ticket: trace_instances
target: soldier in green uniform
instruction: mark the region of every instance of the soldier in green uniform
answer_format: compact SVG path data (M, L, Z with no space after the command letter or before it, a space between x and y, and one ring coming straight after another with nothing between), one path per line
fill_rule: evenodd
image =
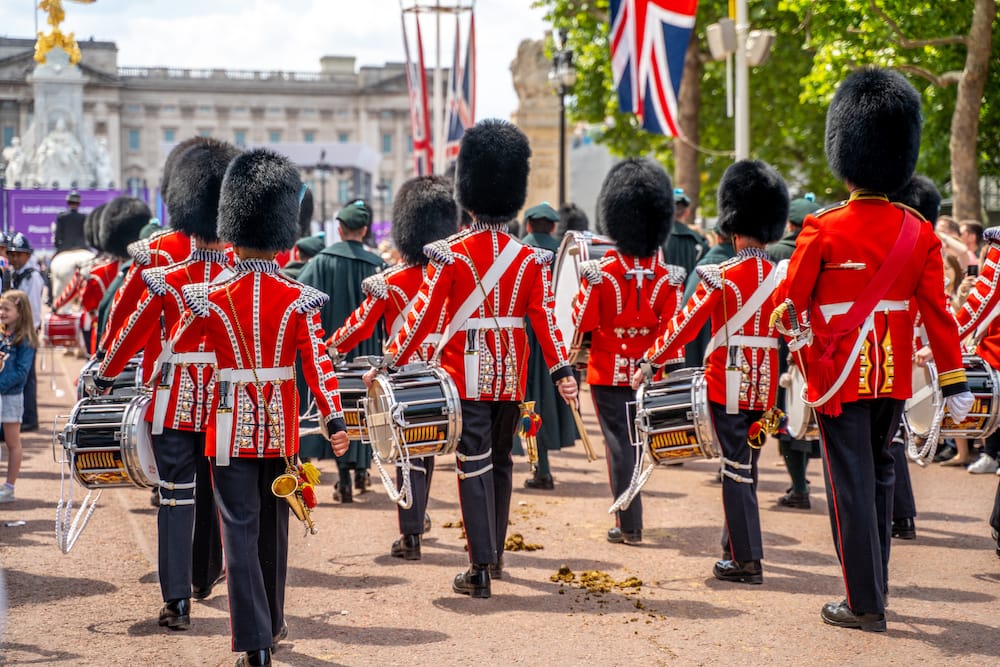
M578 433L570 408L560 397L552 381L538 342L529 324L526 328L529 350L525 402L534 401L534 410L541 418L541 427L536 435L538 460L534 466L532 477L525 480L524 486L529 489L550 490L554 488L548 456L549 452L573 445ZM546 201L527 210L525 214L525 228L527 232L522 241L525 245L543 248L556 254L561 242L552 234L561 217ZM519 454L524 448L521 439L515 437L514 452Z
M306 264L299 275L299 281L329 294L330 299L321 310L321 325L327 335L339 328L363 301L362 281L382 271L387 266L378 255L368 251L362 243L371 222L371 211L363 200L357 199L341 209L336 215L342 240L327 247ZM352 502L353 496L351 473L354 472L354 485L360 493L364 491L368 483L368 469L371 463L371 449L369 444L352 442L346 454L336 458L340 477L333 497L343 502ZM332 456L329 441L319 436L305 436L301 442L300 455L304 458L323 458ZM371 338L362 342L347 355L348 361L360 355L381 355L385 329L380 323ZM305 410L310 400L306 395L304 383L300 378L299 385L301 409Z
M706 239L689 225L689 218L692 212L690 199L681 188L676 188L674 192L675 214L667 240L663 246L665 264L679 266L685 269L687 275L694 273L693 269L709 249L709 245Z

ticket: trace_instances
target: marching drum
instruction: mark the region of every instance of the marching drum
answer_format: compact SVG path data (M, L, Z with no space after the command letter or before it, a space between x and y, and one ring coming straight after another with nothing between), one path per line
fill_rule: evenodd
M790 436L797 440L819 440L819 427L813 408L804 402L802 395L805 389L805 379L796 365L790 364L786 373L788 385L782 384L785 388L785 406L784 411L787 418L787 429Z
M142 355L140 354L129 361L120 374L116 377L112 388L111 395L132 397L142 393L142 376L141 372L142 362ZM95 359L91 359L84 366L80 373L77 383L77 401L87 398L87 386L92 383L92 379L99 370L101 362Z
M364 413L361 402L368 392L363 377L366 371L370 369L370 365L352 363L340 366L336 370L339 390L348 436L351 441L361 441L363 437L363 428L364 422L362 418Z
M49 313L44 318L42 325L42 332L44 343L49 346L70 348L79 347L83 349L86 347L83 338L84 318L87 316L83 313Z
M671 464L691 459L713 458L719 455L712 427L703 368L686 368L672 372L663 380L640 387L637 393L635 425L639 438L653 462L664 464Z
M569 347L569 361L579 368L586 368L591 334L579 334L573 324L573 310L574 302L580 288L580 263L592 259L600 259L616 245L609 239L589 232L569 231L564 237L557 253L554 268L555 320L562 333L563 340Z
M904 413L904 422L911 437L926 440L937 427L939 437L963 437L972 439L986 437L995 431L1000 420L1000 374L976 355L966 354L963 358L963 365L974 401L971 411L963 421L957 424L945 411L944 399L939 386L936 369L932 361L925 367L913 366L912 397L905 402Z
M145 420L145 414L152 402L147 395L130 396L109 396L86 398L78 402L58 438L66 451L73 476L79 484L89 489L98 489L128 486L147 488L158 486L159 479L152 447L149 424Z
M443 369L419 363L404 366L396 374L376 376L362 403L367 431L374 452L381 461L389 463L427 455L454 453L462 430L461 408L458 390L450 376Z

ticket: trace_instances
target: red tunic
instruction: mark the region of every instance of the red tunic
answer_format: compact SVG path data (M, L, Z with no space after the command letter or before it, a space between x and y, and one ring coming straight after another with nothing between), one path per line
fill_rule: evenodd
M223 252L197 248L186 261L163 268L145 269L141 274L146 289L137 308L111 344L98 375L100 379L109 381L121 373L126 363L140 351L144 352L143 365L149 367L149 377L162 349L162 344L179 323L184 309L182 289L185 285L211 282L225 272L223 278L232 275L231 266ZM156 401L166 401L166 406L158 406L164 413L164 426L175 430L202 431L206 429L210 404L215 382L215 364L205 358L204 342L190 349L173 348L173 354L166 358L169 377L157 377L157 384L164 389L156 392ZM147 412L147 419L152 422L154 409Z
M84 285L81 298L81 307L85 313L95 316L100 304L107 289L114 280L120 270L121 263L113 259L105 259L91 269Z
M329 299L324 293L281 276L274 261L250 259L236 263L236 276L221 283L185 285L183 295L187 309L182 317L182 325L174 334L172 344L177 350L203 349L216 354L219 372L206 435L206 456L217 456L217 441L230 448L229 456L245 458L270 458L297 453L299 447L298 428L299 405L294 375L296 355L300 355L306 382L312 390L320 412L332 432L345 430L336 376L330 359L325 350L318 309ZM231 430L224 426L229 417L232 424Z
M424 278L424 267L420 265L399 265L365 279L362 283L365 299L342 326L327 340L327 345L334 348L340 355L344 356L361 342L371 337L380 318L384 317L389 340L393 339L402 328L408 313L413 307ZM434 332L424 339L424 344L408 362L430 360L434 344L440 337Z
M178 230L169 230L130 244L128 249L133 261L133 267L126 276L121 287L115 295L113 303L99 348L106 351L111 342L128 320L141 300L146 285L139 275L144 269L163 267L180 262L187 258L195 248L191 237ZM149 375L145 372L152 368L144 363L144 380L149 381Z
M775 268L763 248L746 248L737 252L736 256L718 265L703 265L695 268L701 279L696 290L682 310L669 322L667 329L645 355L653 365L661 366L674 358L685 343L695 338L710 317L713 340L722 327L735 316ZM777 389L778 362L777 355L778 337L768 325L773 308L770 299L766 299L761 307L752 313L738 329L729 332L728 345L724 342L709 353L706 363L707 394L709 401L726 405L726 369L731 363L729 352L730 347L739 347L735 361L741 372L738 407L742 410L765 410L774 406Z
M523 319L528 318L539 342L553 380L572 375L559 329L555 322L550 267L552 252L525 246L510 235L475 223L471 228L427 246L425 251L431 260L415 304L400 332L387 347L390 365L397 366L412 358L441 321L441 313L445 313L446 337L453 327L458 330L443 344L440 364L454 379L462 399L489 401L518 401L523 398L527 374L527 341ZM504 269L498 281L489 288L481 287L481 282L489 282L490 268L495 265ZM479 303L464 321L453 321L465 305Z
M641 258L625 255L616 249L609 252L600 260L591 260L581 265L581 286L574 303L573 321L579 332L592 332L586 382L593 385L628 386L643 354L654 342L680 307L684 289L685 269L665 264L659 252L655 257ZM673 361L684 361L683 348L678 346Z
M991 368L1000 369L1000 318L996 317L1000 303L1000 271L997 266L1000 262L1000 227L985 230L986 253L977 279L965 302L956 315L959 338L964 339L967 335L974 334L977 340L976 352Z
M836 342L831 357L835 375L852 365L846 380L835 395L841 403L884 397L903 399L911 397L912 369L911 365L914 324L908 304L914 298L939 370L939 383L945 396L967 389L956 324L941 298L944 280L940 241L929 224L919 224L918 239L900 274L886 292L872 314L872 326L856 358L850 357L858 335L841 336ZM880 195L855 192L849 201L806 217L784 281L775 294L775 303L789 302L799 315L807 314L815 335L823 336L868 287L878 268L884 264L904 221L904 211ZM819 345L813 344L803 350L809 400L817 400L833 386L828 373L824 380ZM816 408L827 414L840 414L833 400L830 405Z

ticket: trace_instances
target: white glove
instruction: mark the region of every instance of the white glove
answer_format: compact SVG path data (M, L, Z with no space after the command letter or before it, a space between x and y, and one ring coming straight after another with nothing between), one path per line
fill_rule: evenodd
M959 423L965 420L969 413L974 403L974 395L968 391L946 397L945 404L952 419L955 423Z

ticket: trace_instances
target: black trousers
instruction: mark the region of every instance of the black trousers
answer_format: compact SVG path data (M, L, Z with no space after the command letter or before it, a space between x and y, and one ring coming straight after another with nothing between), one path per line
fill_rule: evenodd
M627 409L626 404L635 401L635 391L628 387L591 385L591 392L597 416L606 444L609 479L613 498L617 498L628 489L634 471L636 460L636 450L632 443L631 433L632 428ZM639 532L643 526L641 492L637 494L627 509L616 512L616 525L624 532Z
M503 553L509 516L513 465L511 453L514 435L520 411L518 403L513 401L493 402L461 400L463 428L457 451L460 502L471 562L475 564L494 564Z
M39 421L37 403L37 375L36 368L38 356L38 350L34 356L27 376L26 383L23 390L23 400L24 404L23 413L21 421L22 427L39 427Z
M271 491L271 482L286 469L282 458L255 459L235 458L226 466L219 466L213 459L212 468L216 499L222 520L226 561L233 650L239 652L270 648L273 636L278 633L284 621L284 603L287 566L289 506L284 499L276 497Z
M843 413L835 417L818 414L824 452L824 469L834 545L843 570L848 605L856 613L884 613L884 593L888 585L888 567L891 539L891 523L895 468L890 443L899 426L904 404L902 400L883 398L843 403Z
M400 531L401 535L419 535L423 534L424 519L426 514L430 488L435 462L434 455L412 459L409 475L412 495L412 502L411 507L407 509L397 506ZM402 471L397 467L397 485L402 483Z
M194 587L205 589L212 585L222 574L224 567L224 556L222 540L222 529L217 506L215 500L210 461L204 454L204 434L200 434L199 454L196 461L195 517L192 555L192 577L191 582Z
M895 475L891 519L913 519L916 515L915 499L913 493L908 460L906 453L905 437L901 429L893 439L889 449L893 458Z
M710 409L714 428L722 451L722 491L725 522L723 530L722 544L736 561L750 561L763 559L761 528L757 495L759 450L749 447L747 435L750 425L761 417L762 411L741 410L738 414L727 414L724 406L710 401Z

